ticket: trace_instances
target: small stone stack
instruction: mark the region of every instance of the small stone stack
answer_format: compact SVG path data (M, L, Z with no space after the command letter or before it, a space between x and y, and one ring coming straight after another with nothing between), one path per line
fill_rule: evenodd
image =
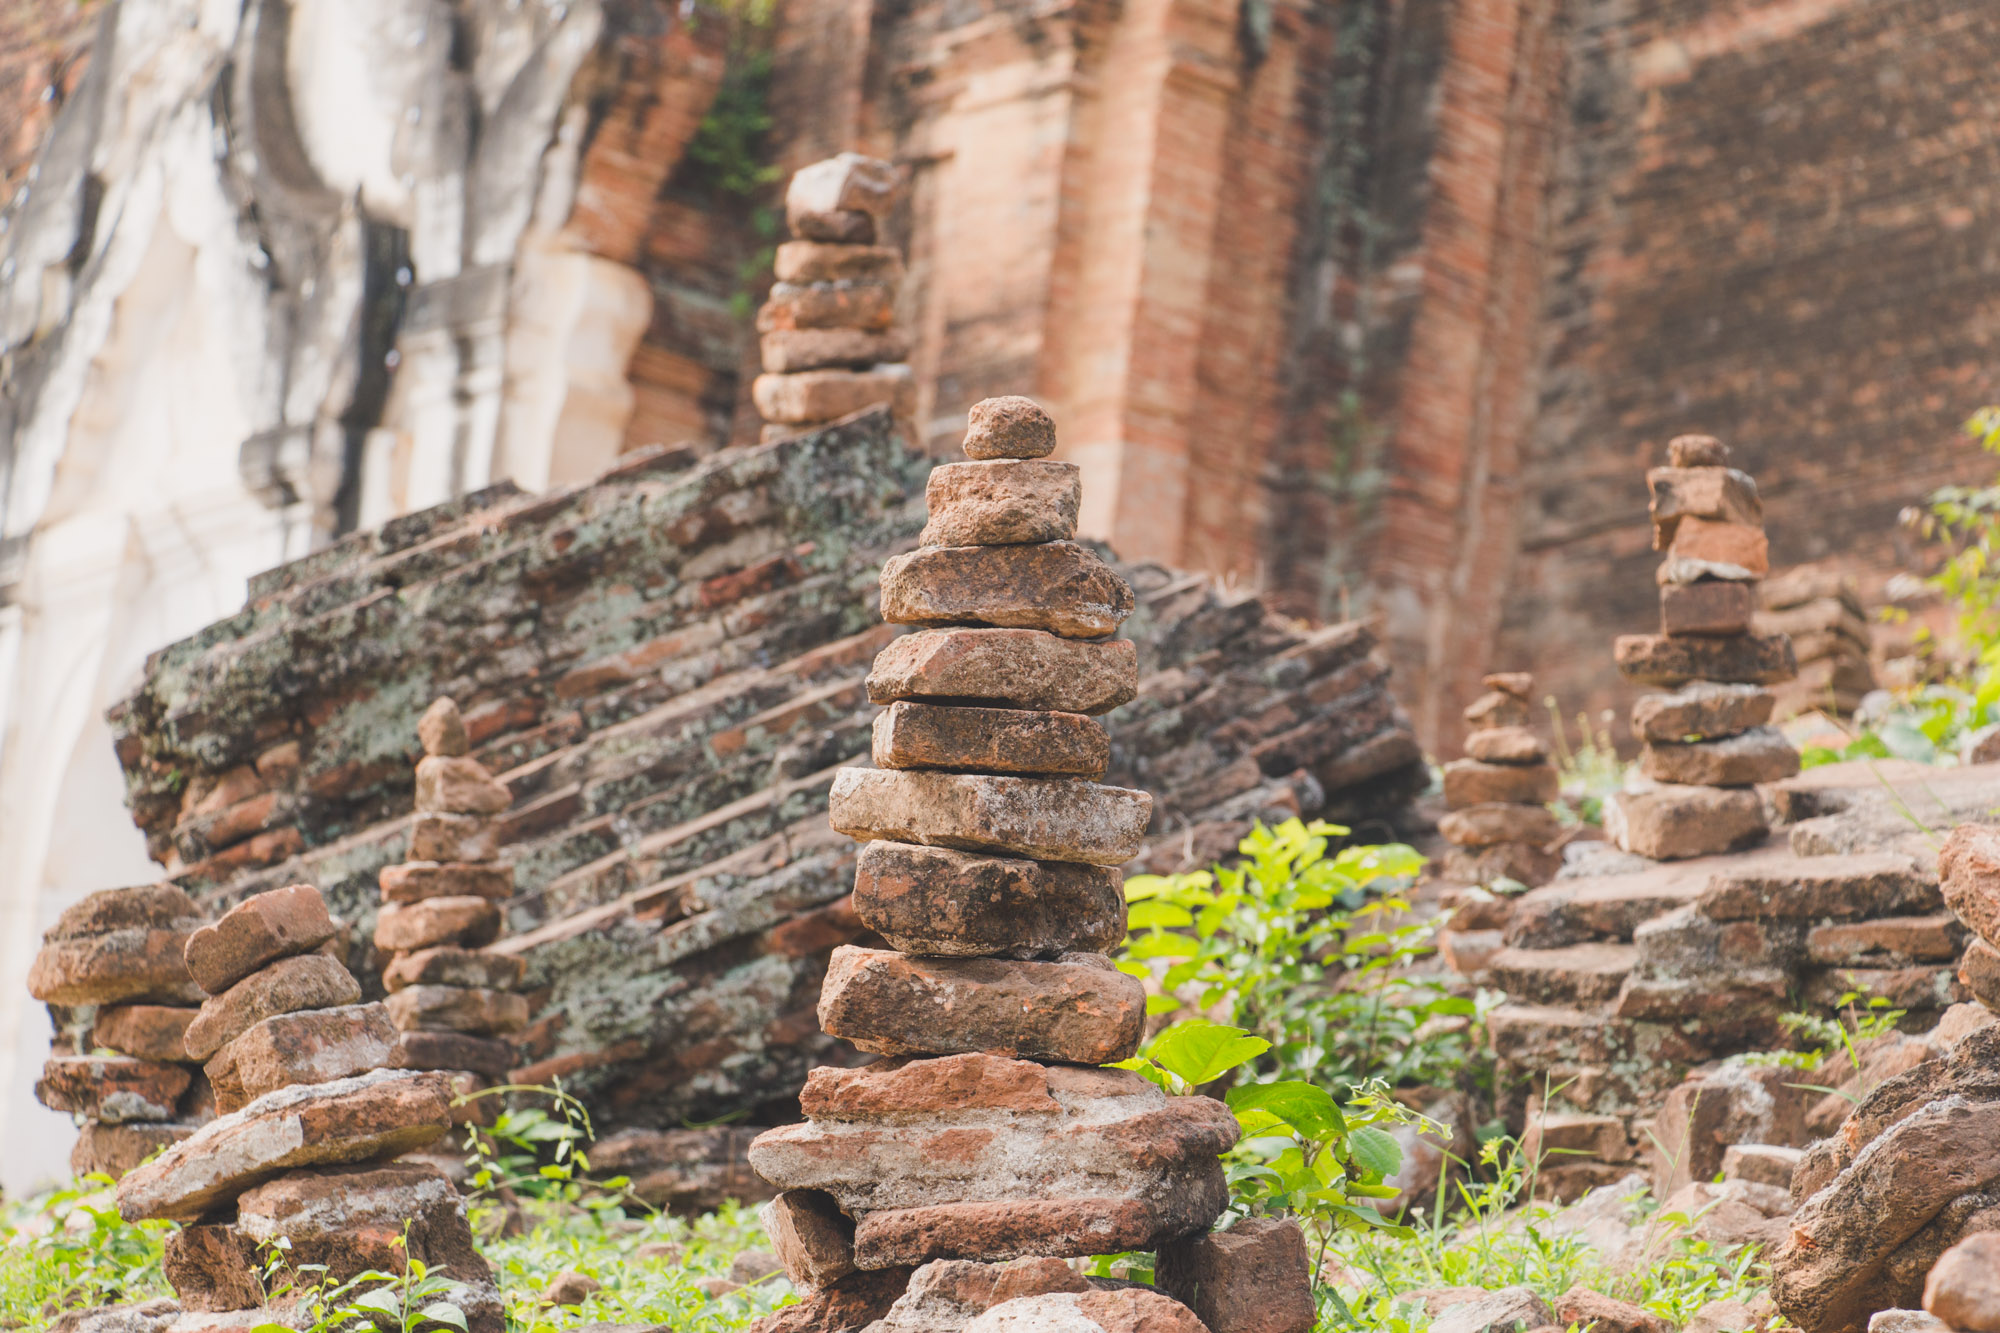
M1131 642L1108 639L1134 607L1129 587L1074 537L1079 469L1052 460L1054 425L1033 402L1016 396L976 404L963 448L972 460L933 470L921 549L888 561L880 576L883 618L922 628L883 649L867 682L871 699L887 706L874 725L873 768L842 769L830 793L832 826L862 842L852 906L893 947L836 949L818 1005L822 1028L886 1059L861 1069L814 1069L800 1098L808 1121L768 1131L751 1146L752 1166L784 1191L766 1213L775 1247L809 1302L765 1325L788 1330L874 1293L876 1315L916 1268L912 1294L936 1284L940 1260L984 1264L1151 1249L1206 1231L1228 1202L1219 1156L1239 1133L1228 1110L1207 1097L1169 1097L1136 1074L1097 1067L1133 1055L1143 1034L1145 990L1103 956L1126 932L1120 865L1137 851L1152 809L1149 794L1097 784L1110 758L1104 729L1092 719L1135 695L1137 658ZM1109 1296L1110 1304L1157 1302L1181 1319L1186 1309L1152 1292ZM1074 1303L1081 1298L1039 1286L1016 1300Z
M785 212L794 239L779 246L774 261L776 280L756 319L764 373L753 382L752 399L766 422L763 439L783 438L886 401L899 419L909 419L915 387L908 363L909 340L892 326L903 264L896 247L877 243L882 220L895 201L899 175L893 165L849 151L800 170L788 185Z
M54 1050L34 1088L39 1101L80 1118L80 1133L70 1161L77 1174L102 1173L116 1179L161 1148L188 1137L215 1112L208 1084L181 1042L202 997L182 958L187 938L203 921L197 905L178 886L160 884L99 891L66 910L47 933L29 974L29 993L50 1006L57 1031Z
M1798 664L1798 676L1777 689L1776 715L1780 720L1815 710L1834 716L1852 715L1865 695L1876 687L1870 660L1872 636L1858 587L1852 577L1812 566L1798 566L1765 580L1760 589L1762 608L1753 620L1753 630L1764 635L1784 634L1790 638Z
M183 1333L244 1326L270 1318L257 1249L262 1243L284 1237L293 1269L324 1263L330 1281L343 1282L369 1269L400 1271L404 1255L393 1242L411 1224L410 1254L469 1287L464 1309L473 1327L496 1333L503 1325L497 1290L473 1247L467 1217L450 1182L434 1168L390 1160L443 1136L451 1126L450 1089L445 1075L380 1068L396 1054L397 1033L382 1005L360 1003L360 986L337 957L337 931L316 888L301 884L256 895L186 938L185 967L209 996L183 1035L187 1056L205 1061L220 1116L154 1160L128 1172L117 1186L118 1207L126 1220L171 1219L187 1224L169 1237L163 1266L191 1318L175 1326Z
M503 1037L524 1027L530 1014L527 998L515 992L525 970L522 960L484 950L503 928L501 904L513 895L513 866L499 861L497 816L513 803L510 791L469 755L470 739L455 701L441 696L423 714L417 730L424 754L417 767L416 817L411 829L409 862L385 868L378 877L383 902L374 941L382 955L387 1013L402 1035L395 1063L400 1067L453 1072L455 1090L462 1095L480 1091L514 1067L514 1049Z
M1500 673L1484 677L1487 692L1466 709L1463 716L1472 729L1466 741L1466 757L1444 767L1444 796L1450 812L1439 823L1440 834L1454 846L1443 865L1445 877L1483 885L1504 877L1532 887L1548 882L1559 868L1561 824L1546 807L1560 796L1560 778L1540 739L1528 726L1533 681L1528 673Z
M1753 633L1757 583L1768 571L1767 543L1755 481L1728 464L1728 448L1710 436L1680 436L1669 443L1670 466L1648 471L1655 549L1667 552L1657 576L1661 597L1662 634L1621 636L1614 645L1618 669L1628 680L1678 688L1674 694L1646 696L1633 707L1632 729L1645 743L1632 780L1606 803L1606 831L1623 850L1656 859L1683 859L1750 845L1769 832L1763 804L1754 784L1784 779L1799 772L1799 754L1780 732L1768 725L1775 699L1766 687L1796 676L1794 653L1785 635Z

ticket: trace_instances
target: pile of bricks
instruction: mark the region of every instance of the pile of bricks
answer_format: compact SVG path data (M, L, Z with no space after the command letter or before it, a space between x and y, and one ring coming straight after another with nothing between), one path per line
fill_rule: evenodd
M1760 590L1762 607L1752 622L1757 634L1789 636L1798 665L1797 677L1776 687L1776 717L1783 719L1814 710L1837 716L1853 715L1864 696L1876 687L1871 661L1872 635L1857 584L1852 577L1810 565L1791 568L1764 581Z
M252 897L186 937L185 968L208 996L182 1036L188 1058L204 1060L219 1115L156 1158L123 1174L115 1195L126 1220L169 1219L185 1224L169 1238L164 1266L185 1311L223 1316L287 1303L287 1280L312 1285L322 1264L328 1281L340 1283L371 1269L394 1272L416 1257L466 1286L459 1302L474 1329L497 1330L505 1325L490 1272L474 1250L464 1207L448 1178L433 1167L391 1160L442 1137L451 1125L450 1088L445 1075L393 1069L398 1034L381 1004L360 1002L360 987L337 956L337 930L316 888L299 884ZM281 1239L291 1276L265 1282L266 1243ZM175 1326L190 1333L211 1326L198 1319ZM407 1253L399 1244L406 1224L411 1228ZM241 1326L224 1316L215 1327Z
M1755 480L1728 465L1729 449L1711 436L1681 436L1669 444L1670 466L1648 471L1655 549L1667 552L1659 571L1662 633L1621 636L1614 645L1618 669L1629 681L1677 688L1675 693L1645 696L1632 709L1632 731L1645 741L1633 782L1606 802L1606 831L1623 850L1656 859L1689 858L1753 844L1768 832L1767 816L1754 784L1781 780L1799 772L1799 753L1769 722L1776 700L1767 687L1797 675L1793 651L1785 635L1753 633L1757 583L1768 571L1768 550Z
M1465 710L1464 716L1471 729L1466 742L1467 757L1445 765L1443 781L1448 813L1439 823L1439 832L1452 846L1441 868L1446 878L1487 885L1502 878L1533 886L1548 882L1560 867L1561 824L1546 806L1560 795L1560 778L1539 737L1527 726L1533 681L1527 673L1501 673L1484 677L1487 692Z
M1204 1233L1228 1203L1219 1157L1239 1135L1231 1113L1207 1097L1171 1098L1134 1073L1094 1068L1135 1054L1145 1025L1145 989L1103 955L1125 932L1120 865L1137 853L1153 804L1146 792L1102 785L1110 744L1096 718L1137 693L1137 658L1130 641L1110 639L1135 605L1129 586L1073 537L1080 486L1076 467L1045 460L1055 445L1053 424L1030 400L1004 397L974 407L963 462L933 472L923 545L883 567L880 599L885 620L923 627L882 650L867 681L870 699L887 706L873 724L872 768L843 768L831 789L831 825L861 842L852 910L892 947L836 949L818 1007L825 1030L885 1059L860 1069L815 1069L800 1099L808 1120L764 1133L751 1148L752 1165L783 1191L767 1210L768 1229L791 1278L813 1298L766 1326L786 1329L861 1298L882 1307L887 1329L1015 1327L1010 1320L1056 1319L1063 1328L1201 1329L1186 1305L1144 1288L1096 1289L1056 1259L1128 1250L1164 1250ZM1260 1328L1309 1328L1312 1312L1302 1238L1291 1285L1263 1293L1266 1306L1300 1307L1302 1322Z
M56 1028L55 1049L35 1086L36 1097L52 1109L79 1116L82 1128L70 1162L77 1174L102 1173L116 1179L160 1149L186 1138L215 1113L208 1081L184 1047L183 1034L198 1016L201 994L182 957L189 935L202 924L202 912L181 888L162 884L98 891L66 910L47 933L29 974L29 992L50 1005Z
M903 264L897 248L878 243L882 219L896 201L899 174L891 164L848 152L796 172L786 191L786 218L794 239L779 246L774 259L776 282L756 317L764 372L752 384L752 399L765 422L764 439L775 439L887 402L907 421L914 398L908 340L893 327Z

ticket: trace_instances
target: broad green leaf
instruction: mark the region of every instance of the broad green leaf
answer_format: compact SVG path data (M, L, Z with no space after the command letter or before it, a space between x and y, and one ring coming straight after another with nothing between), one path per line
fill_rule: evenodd
M1169 1027L1155 1038L1148 1052L1153 1061L1178 1077L1190 1087L1202 1085L1270 1050L1270 1043L1262 1038L1249 1035L1244 1030L1201 1020L1188 1020Z
M1355 1129L1349 1136L1348 1143L1349 1154L1363 1170L1381 1177L1395 1175L1402 1163L1402 1150L1395 1138L1384 1130L1370 1126Z
M1170 1077L1150 1060L1143 1057L1136 1057L1131 1059L1110 1064L1104 1067L1132 1071L1168 1092L1173 1090Z
M1128 928L1132 931L1160 928L1176 928L1192 926L1194 917L1187 909L1173 903L1156 900L1149 900L1135 903L1128 912Z
M1241 1122L1247 1113L1260 1111L1273 1116L1300 1131L1301 1137L1318 1142L1339 1134L1345 1127L1341 1113L1330 1094L1323 1089L1300 1080L1237 1086L1228 1092L1226 1100Z
M1146 1015L1155 1016L1172 1012L1181 1007L1181 1001L1172 994L1149 994L1146 999Z
M461 1330L467 1329L467 1319L463 1312L454 1304L439 1302L425 1307L421 1312L422 1318L455 1327Z
M1164 931L1153 931L1143 935L1134 936L1126 946L1125 955L1128 959L1143 960L1154 958L1183 958L1196 952L1200 946L1198 940L1185 935Z

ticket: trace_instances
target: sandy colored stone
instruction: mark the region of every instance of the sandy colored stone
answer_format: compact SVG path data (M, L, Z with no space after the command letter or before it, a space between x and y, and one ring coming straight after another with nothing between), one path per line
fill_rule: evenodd
M525 962L521 958L478 950L450 947L437 947L401 955L391 960L383 971L383 987L391 993L418 984L511 990L519 986L525 970Z
M1471 759L1491 764L1533 765L1542 763L1547 757L1546 748L1538 736L1524 725L1509 725L1476 730L1468 735L1465 745L1467 756Z
M397 1028L406 1031L422 1030L467 1032L479 1035L495 1035L518 1031L526 1026L529 1016L528 997L508 991L446 985L417 984L402 988L389 995L385 1004Z
M1752 584L1739 581L1708 580L1689 584L1670 584L1660 590L1661 632L1668 635L1726 636L1748 632L1757 612L1757 598Z
M1734 566L1743 569L1760 578L1769 572L1768 540L1761 526L1747 523L1711 520L1687 515L1676 524L1668 551L1671 558Z
M875 219L869 214L858 209L820 211L788 210L787 223L794 236L815 242L849 245L871 245L877 240L878 230Z
M769 374L785 374L824 369L864 369L881 364L907 361L911 351L908 336L897 329L875 330L848 328L775 329L759 336L762 371Z
M278 959L207 1001L185 1032L184 1042L190 1059L204 1061L255 1024L275 1015L355 1004L362 997L359 985L343 965L324 955L310 954Z
M441 696L432 702L419 719L418 728L419 741L427 755L453 757L466 755L470 748L470 738L461 713L455 701L448 696Z
M916 958L895 952L844 946L834 950L817 1009L822 1029L870 1052L892 1055L977 1051L1033 1059L1102 1064L1128 1058L1136 1051L1144 1021L1145 996L1142 984L1112 967L1100 954L1071 954L1051 963L982 958Z
M1506 843L1524 843L1546 845L1562 835L1562 826L1555 816L1541 806L1504 803L1490 803L1452 810L1439 820L1439 832L1448 842L1467 847L1483 847Z
M97 1173L108 1175L115 1181L162 1149L193 1135L199 1126L184 1122L129 1122L114 1124L86 1121L79 1128L77 1140L70 1154L71 1170L78 1175Z
M448 1083L442 1075L380 1070L359 1077L321 1084L285 1088L260 1098L235 1114L219 1117L151 1162L130 1171L119 1183L116 1196L120 1213L129 1221L161 1218L191 1222L267 1179L293 1168L340 1164L396 1155L438 1139L450 1126Z
M1671 438L1668 445L1669 464L1675 468L1724 467L1729 465L1730 453L1728 446L1715 437L1701 434L1687 434Z
M1079 780L908 770L844 768L837 773L829 795L829 819L835 830L862 841L889 840L1046 860L1121 866L1137 853L1152 814L1151 794Z
M1130 701L1138 691L1136 647L1127 639L1083 643L1033 629L948 629L924 631L900 637L878 653L866 683L871 701L884 705L902 699L951 704L984 704L1025 709L1099 715Z
M1074 537L1080 500L1080 468L1072 463L1041 459L999 459L943 464L932 469L927 482L926 497L929 519L918 541L925 546L957 547L1066 541Z
M221 1114L230 1114L267 1093L288 1085L324 1083L351 1077L387 1066L397 1044L397 1030L381 1003L369 1003L275 1015L253 1025L214 1054L205 1067Z
M981 772L1098 778L1109 764L1109 742L1102 725L1082 714L926 704L899 700L877 716L873 726L872 758L877 767L887 769L963 769Z
M1661 784L1646 790L1615 792L1604 801L1606 836L1624 851L1660 860L1683 859L1737 849L1759 842L1769 830L1762 803L1754 788L1720 788Z
M1925 1310L1960 1333L2000 1333L2000 1231L1987 1231L1967 1237L1945 1253L1932 1269L1926 1281L1923 1300Z
M1443 769L1444 796L1449 808L1456 810L1489 803L1512 803L1538 806L1554 800L1560 795L1560 776L1551 764L1492 764L1469 758L1448 762Z
M1162 1291L1192 1309L1209 1333L1311 1333L1317 1317L1307 1243L1298 1222L1289 1218L1249 1217L1237 1221L1229 1230L1186 1238L1163 1247L1156 1258L1155 1282Z
M1762 685L1779 683L1797 676L1797 666L1789 639L1782 636L1751 635L1726 638L1672 637L1661 635L1622 635L1614 643L1614 657L1620 673L1631 681L1672 687L1696 680Z
M775 283L756 315L755 327L760 334L793 329L849 329L879 331L888 329L894 321L896 284L880 280L844 280L835 282Z
M1119 868L987 856L885 840L864 844L857 861L853 900L854 913L898 951L923 955L1036 957L1072 952L1105 952L1119 944L1126 934L1126 906Z
M895 166L886 161L849 151L813 163L796 171L787 186L785 197L787 212L818 213L840 211L858 211L880 218L892 208L900 185L900 176Z
M481 816L438 813L424 813L416 816L411 827L408 860L419 862L487 862L497 857L499 846L499 827L495 821Z
M391 903L406 904L447 897L481 897L498 902L510 898L515 887L512 866L461 862L433 862L411 861L385 867L379 872L378 881L383 900Z
M908 365L893 362L862 370L832 369L803 371L789 374L761 374L752 383L752 398L761 416L773 423L801 425L834 420L879 404L896 402L905 394L912 381Z
M1975 933L1990 944L2000 945L2000 827L1984 824L1963 824L1951 831L1938 854L1940 884L1945 904Z
M91 1039L93 1046L109 1048L124 1055L146 1060L181 1062L189 1060L184 1043L185 1030L199 1012L198 1008L135 1004L106 1007L99 1010L94 1021Z
M481 764L467 756L441 756L425 756L416 767L416 808L419 813L496 814L506 811L512 805L512 795L504 785L496 781Z
M168 1122L176 1119L177 1103L190 1084L190 1071L183 1066L123 1056L59 1055L47 1060L33 1090L38 1101L53 1110L74 1113L109 1125L130 1122Z
M520 1062L516 1050L506 1041L466 1033L442 1031L403 1031L387 1065L392 1068L422 1070L465 1070L497 1078L504 1076Z
M1056 442L1054 423L1047 413L1029 397L1009 395L986 399L974 404L968 413L968 427L962 442L963 452L972 460L1007 459L1040 459L1053 452Z
M1092 551L1074 542L1060 541L1026 545L925 547L889 559L880 575L882 618L891 623L929 627L973 623L1006 628L1041 629L1069 638L1098 638L1114 633L1135 607L1131 587Z
M1689 743L1653 742L1642 748L1638 768L1646 776L1660 782L1715 786L1739 786L1780 781L1795 775L1800 771L1800 754L1778 729L1769 727L1757 727L1728 737Z
M1794 1173L1804 1154L1803 1148L1779 1145L1745 1143L1725 1147L1722 1162L1722 1174L1726 1180L1744 1180L1789 1191Z
M1506 691L1490 690L1464 709L1461 715L1469 725L1478 730L1524 727L1529 720L1530 712L1527 702Z
M500 931L501 915L497 906L489 900L475 897L434 898L410 905L385 904L379 913L374 941L377 948L389 952L407 952L442 946L477 948L492 942Z
M1649 510L1654 528L1654 549L1668 549L1682 519L1690 518L1762 528L1763 508L1754 479L1740 470L1724 467L1669 467L1650 469L1646 474L1650 497Z
M1647 695L1632 706L1631 727L1642 741L1677 742L1693 737L1717 738L1735 735L1770 722L1776 698L1769 690L1750 684L1727 684L1696 679L1673 693Z
M899 280L904 270L902 255L895 246L839 244L795 240L782 243L776 248L773 259L773 276L778 282L797 283L851 279Z
M334 925L318 889L311 884L297 884L255 895L238 904L213 923L194 931L187 940L185 958L190 975L209 995L218 995L278 958L312 952L334 935Z
M854 1222L840 1211L832 1196L817 1190L786 1190L762 1207L761 1218L776 1255L793 1284L803 1292L816 1291L855 1271L853 1242Z

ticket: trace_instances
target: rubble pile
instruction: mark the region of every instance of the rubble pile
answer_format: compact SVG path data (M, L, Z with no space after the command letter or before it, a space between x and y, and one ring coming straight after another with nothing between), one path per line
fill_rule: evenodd
M1531 886L1546 883L1561 866L1561 825L1547 807L1559 796L1560 778L1541 740L1528 725L1533 681L1528 673L1504 673L1485 676L1486 692L1463 712L1470 729L1465 745L1466 757L1444 765L1444 798L1450 812L1439 822L1439 832L1453 847L1440 869L1446 878L1482 886L1503 878Z
M1767 687L1797 675L1792 647L1784 635L1753 632L1757 583L1768 571L1768 550L1755 481L1728 464L1729 450L1710 436L1681 436L1669 442L1669 466L1648 471L1655 549L1667 552L1658 572L1662 633L1620 636L1614 648L1618 669L1629 681L1675 688L1675 693L1644 696L1632 709L1632 731L1645 742L1632 783L1606 801L1606 833L1627 852L1657 859L1689 858L1753 845L1769 830L1756 784L1780 780L1799 772L1799 753L1769 721L1776 701Z
M787 224L794 238L778 246L773 262L776 280L756 318L764 373L752 383L752 398L765 423L764 440L778 439L886 402L893 405L899 418L908 419L915 403L907 337L894 327L897 293L903 274L902 254L893 246L879 243L882 219L894 205L900 181L894 165L849 151L799 170L788 184L785 199Z
M452 1121L450 1084L443 1074L392 1068L399 1036L383 1005L361 1002L360 986L339 959L336 928L317 889L303 883L253 896L186 937L185 968L208 996L182 1036L188 1057L203 1060L219 1115L156 1158L125 1173L115 1190L118 1209L127 1220L170 1219L184 1224L169 1235L164 1267L186 1313L175 1327L182 1333L285 1320L300 1285L319 1281L344 1282L370 1269L397 1273L414 1257L466 1287L459 1301L472 1329L496 1333L505 1326L496 1286L473 1245L464 1207L449 1179L434 1167L393 1160L446 1134ZM290 1273L265 1281L266 1243L283 1238Z
M32 996L48 1004L55 1023L54 1049L35 1085L35 1095L46 1107L78 1117L81 1131L70 1160L74 1171L120 1177L160 1149L190 1136L216 1112L209 1081L183 1045L183 1033L198 1017L202 993L183 960L187 939L204 921L200 909L184 891L168 883L97 891L65 911L47 932L28 976Z
M1790 639L1798 666L1797 677L1774 687L1776 719L1782 720L1815 710L1837 717L1851 716L1876 683L1871 663L1872 635L1858 586L1851 576L1813 566L1795 566L1764 581L1760 588L1761 608L1753 619L1752 630L1761 635L1785 635Z
M844 767L833 782L828 816L834 829L859 841L852 911L890 947L841 946L833 954L817 1012L824 1030L884 1059L859 1069L814 1069L799 1100L807 1120L765 1132L750 1148L752 1166L783 1191L767 1208L767 1229L806 1305L766 1320L766 1330L812 1327L859 1285L884 1297L908 1281L877 1329L1125 1328L1200 1329L1190 1309L1150 1289L1096 1290L1050 1259L1195 1244L1194 1265L1211 1256L1198 1240L1228 1204L1219 1156L1239 1135L1231 1112L1204 1096L1170 1097L1135 1073L1098 1067L1136 1054L1145 1020L1145 989L1104 955L1126 932L1120 866L1137 854L1152 811L1148 793L1101 784L1111 749L1098 717L1133 699L1139 680L1132 642L1111 638L1135 606L1128 584L1074 540L1079 469L1051 460L1054 426L1031 400L1005 397L976 405L964 448L970 459L933 472L920 547L885 564L880 581L883 618L919 628L882 649L868 678L874 768ZM1303 1314L1284 1333L1311 1327L1304 1244L1265 1295L1266 1306Z

